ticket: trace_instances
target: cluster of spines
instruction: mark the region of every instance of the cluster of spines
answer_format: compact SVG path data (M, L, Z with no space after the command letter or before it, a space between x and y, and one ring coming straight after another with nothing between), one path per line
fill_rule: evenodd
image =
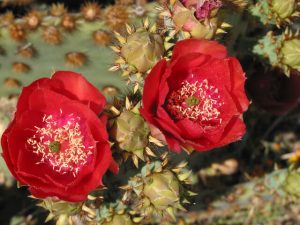
M121 187L124 192L122 199L123 202L129 202L133 208L128 213L138 222L142 221L154 222L167 221L172 222L176 221L176 210L186 211L183 205L191 203L187 199L197 194L190 191L188 191L188 187L193 183L193 175L192 171L187 169L187 162L180 162L177 166L173 166L169 163L170 159L168 152L164 152L156 161L149 162L144 165L140 173L130 178L127 185ZM158 209L159 206L151 203L152 198L150 201L150 206L149 204L149 200L145 191L145 185L147 185L147 179L152 176L156 174L162 174L165 173L173 174L173 181L178 182L179 186L178 199L174 201L174 205L167 207L163 210Z
M142 162L144 163L151 162L151 159L156 158L158 157L159 153L157 149L165 146L163 142L159 140L154 137L149 133L147 133L148 139L143 141L145 141L145 147L140 150L141 151L136 151L130 152L125 150L118 147L118 142L113 136L113 142L112 149L116 148L116 152L118 152L121 156L121 161L125 163L128 159L131 159L133 163L136 168L139 168ZM126 96L124 101L123 102L125 105L124 109L123 107L118 108L113 105L109 106L109 111L111 115L112 120L117 120L118 117L124 112L131 112L136 114L139 115L139 109L141 105L139 99L137 103L132 100L131 101L131 96ZM139 88L140 88L139 84L136 84L133 89L133 95L135 95L139 92Z
M136 32L139 32L140 30L144 30L150 33L163 35L163 32L159 30L156 23L155 22L152 26L150 23L149 18L146 18L146 19L142 21L142 25L141 27L137 27L133 25L126 24L126 34L124 35L118 32L115 32L115 38L119 43L118 45L112 46L111 47L111 48L118 56L114 63L110 68L109 71L113 71L112 72L121 70L122 72L122 76L125 77L129 77L129 82L135 79L138 81L142 78L144 74L137 71L135 71L135 72L130 69L130 65L127 64L126 59L123 58L121 54L121 50L123 45L126 44L127 40L127 36L131 35ZM130 75L133 75L137 78L134 78Z
M273 31L269 31L265 37L263 39L259 40L258 44L254 47L254 53L255 53L263 57L268 60L272 67L277 67L281 68L288 77L290 73L293 68L289 65L283 63L283 55L281 51L284 45L284 42L294 39L299 39L300 35L300 31L299 29L295 32L288 28L286 28L282 34L276 36Z
M128 6L121 5L113 5L108 7L104 10L95 2L91 3L89 2L82 5L80 13L69 13L63 4L53 4L49 11L30 10L22 19L15 19L13 14L9 12L1 16L1 25L8 26L12 39L19 42L26 41L26 34L31 31L36 30L42 27L44 28L43 35L45 42L52 44L59 44L62 42L60 28L65 31L70 32L74 31L83 20L87 22L95 22L98 20L104 20L110 30L119 30L123 25L123 24L129 21ZM51 30L48 29L52 26Z
M297 0L295 2L295 9L293 13L289 16L285 18L281 18L272 8L272 1L275 1L273 0L262 0L264 1L259 1L250 9L253 15L258 16L263 24L265 25L274 24L278 27L283 27L292 23L292 21L299 17L300 15L300 11L299 13L300 7L300 2ZM292 1L290 1L290 4L292 4Z

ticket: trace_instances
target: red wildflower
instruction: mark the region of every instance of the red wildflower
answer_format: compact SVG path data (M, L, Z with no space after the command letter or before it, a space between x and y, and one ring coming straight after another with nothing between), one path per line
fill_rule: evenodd
M222 146L237 140L241 139L245 132L245 126L242 119L243 112L248 108L249 102L245 94L244 88L245 76L240 64L237 59L228 57L225 47L213 41L189 39L177 43L174 48L172 60L169 62L162 60L156 65L146 79L144 89L142 114L149 123L161 131L160 139L165 139L171 149L179 151L181 146L188 148L193 148L199 151L203 151Z
M11 172L21 184L28 186L31 193L37 198L56 197L63 200L75 202L85 200L89 192L102 184L101 179L111 164L112 160L105 123L105 118L99 119L98 116L102 111L106 102L104 96L81 75L71 72L62 71L56 73L50 78L41 78L22 90L18 103L14 119L3 135L1 142L3 150L3 156ZM115 166L114 171L118 170Z

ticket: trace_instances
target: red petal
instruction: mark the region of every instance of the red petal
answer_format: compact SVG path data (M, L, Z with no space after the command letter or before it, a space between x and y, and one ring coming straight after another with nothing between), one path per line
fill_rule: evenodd
M222 45L215 41L206 40L192 39L186 39L176 43L176 44L173 51L172 61L177 60L179 57L184 56L187 54L194 53L200 53L205 55L209 55L215 58L223 59L227 57L227 52L226 48Z
M170 90L169 91L169 86L167 80L168 76L163 76L161 82L159 86L159 90L157 100L157 107L160 107L164 105L168 94Z
M191 140L187 140L185 144L184 142L185 145L190 146L197 151L206 151L210 150L214 148L214 144L208 140L204 137L200 137L202 138Z
M159 135L163 138L158 140L160 140L167 143L170 149L174 150L176 152L180 152L181 148L180 147L180 140L182 143L182 140L180 136L181 135L176 132L178 132L178 128L176 126L174 122L164 110L160 106L158 112L158 113L161 118L157 118L150 114L142 108L140 111L142 115L148 123L152 124L155 127L160 130L163 135Z
M161 78L164 74L167 63L165 60L161 60L161 61L157 63L148 76L146 77L145 82L142 102L143 100L143 109L148 112L156 114L155 113L157 106L157 98L159 91L159 86Z
M155 125L154 116L156 116L149 113L149 112L144 109L146 108L140 108L139 110L144 119L149 123L153 125Z
M198 74L194 74L194 70L198 68L206 67L211 69L210 64L210 62L214 59L209 56L205 55L202 55L198 53L192 53L181 57L176 61L172 62L170 66L172 71L171 70L171 75L167 78L168 82L170 91L179 89L181 86L183 81L188 80L186 79L192 78Z
M20 95L18 100L17 107L16 116L20 115L23 112L27 110L28 110L28 106L29 98L33 91L42 88L49 87L49 83L50 79L48 78L42 78L35 81L28 86L23 88L21 95Z
M15 126L15 118L10 124L8 128L6 129L1 138L2 154L2 156L6 163L8 167L8 168L15 178L16 177L17 177L15 170L14 162L14 158L11 157L11 156L8 140L10 137L12 128Z
M231 77L230 71L228 67L227 61L223 60L213 59L211 59L206 61L208 62L198 67L191 70L191 73L194 75L193 78L187 79L191 82L198 81L208 80L209 84L221 90L222 89L227 89L229 92L232 88L232 85L230 77Z
M93 111L97 114L99 114L103 109L106 103L106 99L105 98L100 92L97 88L96 88L89 82L80 74L68 71L57 71L59 72L55 72L52 76L52 80L57 80L62 82L64 91L67 91L74 96L77 100L81 101L90 106Z
M86 196L100 185L101 187L102 183L102 178L104 174L105 174L109 167L111 162L111 153L110 148L108 143L104 144L106 145L100 144L97 145L97 149L98 149L96 162L97 162L96 166L94 168L93 173L90 174L90 176L87 176L83 179L81 181L78 185L75 185L67 191L70 193L74 193L76 195Z
M194 139L200 138L203 135L204 131L202 127L198 124L190 120L186 119L179 121L176 124L181 131L182 133L182 137L189 140Z
M49 115L50 114L55 113L59 114L61 107L64 106L64 103L69 101L72 102L69 98L54 91L49 89L35 89L31 94L29 97L27 110L31 110L44 112L44 113ZM82 107L86 107L83 104Z
M159 107L157 111L157 118L154 118L154 119L159 126L158 128L164 133L170 134L174 136L177 139L182 141L183 140L181 136L182 131L179 129L174 121L165 110L161 107Z
M243 137L246 131L246 127L242 119L238 118L233 118L228 124L224 130L222 139L220 142L220 146L217 147L220 147L239 140Z
M181 151L181 146L179 141L175 139L171 136L167 135L165 135L166 143L167 141L168 146L170 149L171 150L177 153L180 153Z
M109 169L112 173L117 174L118 174L119 170L119 166L113 158L111 161L111 165L110 163Z
M249 101L246 95L245 90L245 81L246 79L245 74L239 62L236 58L229 58L228 63L230 70L230 75L232 84L232 88L231 90L233 99L234 99L240 112L242 113L242 112L246 111L249 105Z

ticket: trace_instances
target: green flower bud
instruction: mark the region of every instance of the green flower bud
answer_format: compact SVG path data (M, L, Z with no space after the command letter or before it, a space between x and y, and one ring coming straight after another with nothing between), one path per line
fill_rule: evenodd
M215 34L217 29L217 25L218 19L217 17L214 17L210 19L211 20L201 22L201 23L199 22L192 28L190 32L191 36L200 39L212 39Z
M155 173L150 176L146 182L145 186L144 187L144 195L149 198L149 199L156 209L161 210L166 210L169 206L173 207L179 203L179 183L177 179L174 174L170 171L165 171L161 173Z
M139 31L134 33L127 37L127 41L124 45L121 50L121 54L125 59L129 65L134 67L137 71L143 73L147 71L153 67L157 62L159 60L163 57L164 53L164 48L163 41L162 37L158 34L152 33L145 30L143 31Z
M291 15L295 12L297 5L296 0L272 0L271 3L271 7L274 12L282 19L289 18L287 17L293 16Z
M284 41L283 45L281 49L282 61L283 64L288 66L299 71L300 71L300 40L299 38L295 38L290 40Z
M148 142L149 129L147 124L141 116L130 111L126 111L121 113L119 117L116 119L113 133L115 138L118 143L120 148L129 152L133 152L138 151L143 149L147 146Z
M133 223L131 219L128 215L114 215L111 221L110 222L106 222L105 225L133 225Z
M68 215L73 215L79 212L80 212L82 204L78 203L72 203L61 201L57 201L44 199L42 203L38 204L42 207L46 209L51 213L61 215L65 214Z

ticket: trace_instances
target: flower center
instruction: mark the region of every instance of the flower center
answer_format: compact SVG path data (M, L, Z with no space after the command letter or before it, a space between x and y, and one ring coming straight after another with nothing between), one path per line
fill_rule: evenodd
M177 90L172 92L169 96L166 103L166 107L169 113L177 120L188 119L196 122L202 125L210 125L223 122L221 117L220 119L220 113L219 109L224 103L221 101L218 88L208 84L208 80L204 80L201 82L196 81L192 83L186 81L182 82L181 87Z
M54 142L50 142L49 146L49 150L52 152L56 153L60 151L61 145L61 143L57 141L52 141Z
M92 149L94 148L91 144L93 143L85 133L85 128L81 123L80 118L73 114L66 115L62 115L62 110L59 116L45 115L42 120L43 125L41 127L35 126L35 134L31 137L27 139L27 141L34 153L38 155L41 159L36 164L46 163L50 165L54 171L63 174L71 173L75 178L82 167L88 163L91 159L93 154Z

